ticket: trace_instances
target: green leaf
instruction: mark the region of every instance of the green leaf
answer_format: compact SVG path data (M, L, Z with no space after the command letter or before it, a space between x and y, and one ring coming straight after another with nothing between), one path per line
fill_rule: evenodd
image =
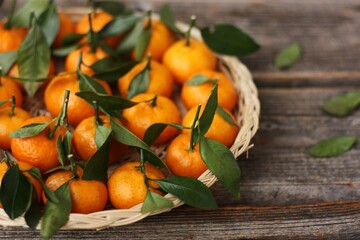
M29 31L24 40L20 46L18 52L17 62L19 67L19 74L21 78L25 78L30 81L24 82L24 86L27 92L30 97L34 95L38 88L40 87L41 83L35 83L39 79L45 79L49 73L50 61L50 55L51 53L44 34L35 17L31 18L32 25Z
M148 213L156 211L158 211L171 208L173 207L173 203L169 200L163 197L158 194L148 190L146 196L146 197L141 209L141 213L145 214Z
M166 3L167 4L163 4L160 8L159 15L160 13L160 20L164 23L174 32L182 34L183 32L176 26L174 17L168 4Z
M51 46L55 39L59 30L60 25L56 7L54 0L51 0L47 9L39 16L39 20L40 26L41 26L47 41L48 45Z
M133 50L137 41L144 29L144 25L142 21L139 21L134 27L120 42L116 49L118 53L127 53Z
M14 63L16 62L17 58L17 51L10 51L6 52L0 53L0 65L2 68L2 74L5 75L6 75Z
M162 180L155 180L156 184L157 182L163 190L175 196L187 204L193 207L200 208L218 208L217 204L209 188L208 188L201 182L199 180L187 177L171 176L167 178Z
M342 117L350 115L359 105L360 103L360 91L351 91L336 97L332 98L324 103L321 108L327 113L334 116Z
M97 143L101 145L95 153L91 156L89 160L87 160L84 170L82 178L84 180L97 180L106 183L107 179L108 162L109 158L109 152L111 137L111 131L106 132L108 135L103 137L104 142L100 143L101 142Z
M15 219L24 213L30 208L31 204L32 197L33 191L33 187L31 183L27 178L27 177L22 174L17 165L16 165L9 168L5 174L2 180L1 187L1 202L3 206L4 210L11 220Z
M294 64L300 59L301 55L301 48L299 44L297 43L293 43L283 49L278 53L277 54L275 58L275 66L280 69L283 69L291 67Z
M342 154L351 149L351 147L355 144L357 140L357 136L353 136L350 135L346 136L341 136L329 138L324 140L320 141L310 148L307 152L310 156L315 157L330 157L342 155Z
M165 129L168 125L169 126L173 127L177 129L182 129L185 127L183 126L178 124L166 123L156 123L152 125L146 130L146 131L144 135L144 142L150 146L155 142L155 141L161 134Z
M67 161L68 157L68 156L71 152L71 133L68 131L66 131L64 138L63 140L61 136L58 137L57 142L57 149L59 162L60 162L63 167Z
M119 78L123 76L129 72L137 63L136 61L132 61L130 62L126 62L119 64L116 66L110 69L100 70L95 70L96 73L92 76L98 79L104 80L108 82L117 82ZM94 69L93 67L98 68L98 66L95 67L94 65L91 67Z
M77 44L73 45L72 45L64 47L59 48L52 50L52 54L55 56L60 57L64 57L66 56L71 52L78 48L80 46Z
M235 26L230 24L219 24L215 26L212 32L209 27L202 28L201 33L202 37L209 48L218 53L227 55L236 56L243 56L248 55L255 52L261 48L251 37Z
M97 148L100 148L106 140L108 137L112 132L111 128L104 126L98 125L96 126L95 135L95 141Z
M163 168L167 170L168 170L168 168L164 162L152 151L148 145L131 132L125 127L120 124L112 118L110 118L111 120L111 127L113 131L114 136L117 141L126 145L135 147L146 150L144 152L144 156L145 160L155 165Z
M0 101L0 107L6 104L12 102L9 100L3 100L5 101Z
M197 74L188 81L184 83L187 85L195 86L200 85L201 85L208 82L214 85L215 84L218 82L218 79L210 79L205 75L201 74Z
M116 36L127 31L133 27L142 17L138 16L131 15L129 16L119 16L115 17L112 21L105 25L105 27L101 29L98 33L99 34L101 38L112 36Z
M110 14L115 16L126 12L126 7L123 3L114 1L107 1L101 0L103 1L93 1L93 6L96 8L100 8L106 12Z
M53 201L49 198L45 206L44 215L42 219L40 233L43 238L48 239L52 237L61 227L65 225L69 218L72 206L70 190L69 186L69 182L67 182L61 186L55 191L55 195L58 201Z
M136 42L135 49L135 59L138 61L140 61L143 57L145 53L149 43L151 35L151 26L148 26L147 28L143 30Z
M105 89L101 84L96 81L91 77L85 74L80 71L77 71L77 74L79 79L79 83L80 91L89 91L97 93L106 94L106 90Z
M136 95L140 93L144 93L147 89L150 81L149 70L149 63L150 65L149 61L144 68L143 70L142 70L137 74L135 76L132 80L129 86L128 91L127 98L129 99Z
M68 46L76 44L84 37L86 36L86 34L72 33L70 34L68 34L62 39L61 44L63 46Z
M29 21L30 15L33 13L36 17L40 16L43 11L45 11L48 5L48 1L46 0L28 0L19 8L18 8L13 17L11 21L11 26L18 27L28 27L29 25Z
M202 138L200 142L200 153L203 160L208 168L219 180L224 186L238 198L240 197L239 187L240 183L240 169L237 163L235 158L231 152L227 147L220 143L214 140L206 138Z
M43 213L40 207L39 199L37 197L36 191L33 186L33 199L30 207L24 216L26 223L31 229L35 230L41 219L43 215Z
M231 116L225 109L220 106L218 106L216 111L224 120L230 124L238 127L238 126Z
M27 125L24 126L16 130L9 135L12 138L25 138L35 136L37 135L43 131L48 127L51 122L44 122L42 123L34 123Z
M130 100L123 98L119 96L112 96L93 92L89 91L84 91L82 92L77 92L76 95L82 98L88 102L90 104L91 104L95 101L97 102L98 106L106 110L120 110L131 107L137 104L139 104L138 103L130 101Z

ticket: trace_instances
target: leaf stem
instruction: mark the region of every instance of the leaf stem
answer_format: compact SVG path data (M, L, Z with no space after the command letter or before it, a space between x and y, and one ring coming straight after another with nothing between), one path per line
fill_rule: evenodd
M104 123L100 117L99 114L99 107L96 101L91 102L93 103L93 105L95 112L95 117L94 119L95 125L100 125L101 127Z
M0 66L0 88L2 85L2 66Z
M16 101L15 96L13 93L11 100L11 109L9 113L10 118L11 117L15 116L15 107Z
M158 95L156 94L152 100L151 103L151 107L156 107L157 105L157 101Z
M95 12L92 13L90 13L88 14L89 28L89 40L91 48L91 53L95 53L96 49L95 36L95 34L93 30L92 24L92 20L91 16L93 13L95 18Z
M81 70L82 58L83 52L81 51L80 50L79 57L77 67L77 71L81 71L80 68Z
M7 152L5 151L3 152L4 156L4 160L8 168L12 167L11 166L11 161L10 157L9 157Z
M16 0L12 0L11 3L11 4L7 20L4 26L5 29L9 29L11 28L11 24L13 17L16 7L16 2L17 2Z
M151 68L151 58L152 56L150 52L147 56L146 64L145 69L149 70L150 72Z
M67 129L68 127L67 110L69 99L70 94L70 90L66 88L65 92L63 104L61 111L57 117L56 118L56 122L54 127L50 132L48 136L48 138L52 139L53 138L56 131L59 126L65 126Z
M70 162L71 165L70 165L72 172L73 176L72 174L72 179L79 179L79 177L77 173L77 169L75 160L73 156L73 154L69 154L67 157Z
M196 25L196 16L194 15L192 15L190 19L190 21L189 28L187 32L185 32L186 46L190 46L190 42L191 32L192 28Z
M152 27L152 20L151 22L152 16L152 10L148 10L146 14L148 19L148 26L147 24L146 29L148 29Z
M196 112L191 128L190 138L190 142L189 151L193 152L194 150L195 145L194 142L194 136L193 132L194 130L199 117L201 106L201 104L199 104L197 108Z
M146 175L145 162L143 151L145 150L141 149L140 150L140 163L139 167L138 167L143 174L144 176L144 183L147 189L149 189L150 185L149 187L148 179Z

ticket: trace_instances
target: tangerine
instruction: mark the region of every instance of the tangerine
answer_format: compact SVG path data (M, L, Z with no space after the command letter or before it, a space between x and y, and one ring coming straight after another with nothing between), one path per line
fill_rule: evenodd
M141 93L131 98L131 101L138 102L138 104L132 107L123 110L123 116L128 120L124 123L126 127L137 136L142 139L148 127L156 123L180 123L180 112L178 108L173 101L168 98L161 96L157 96L157 98L154 98L157 95L148 93ZM174 138L178 131L178 130L168 125L154 143L157 144L165 143L165 142ZM154 99L156 101L154 104Z
M148 181L150 187L148 189L144 182L144 176L142 172L138 169L140 162L126 162L113 171L109 179L107 184L109 193L109 199L111 203L115 208L120 209L127 209L144 202L148 190L163 195L160 191L156 190L159 186L156 182L152 181ZM165 178L165 177L161 170L157 168L153 165L146 162L145 165L145 170L147 178L155 180Z
M9 78L0 76L0 101L4 101L9 100L12 98L13 94L16 100L15 106L17 107L21 107L23 103L23 96L21 91L16 83L10 79ZM11 104L10 102L0 106L0 109L3 108L11 106Z
M18 50L18 49L25 37L27 33L27 29L23 28L19 28L13 27L7 29L4 22L0 22L0 40L1 38L0 45L0 53L16 50Z
M75 32L75 26L71 19L70 20L69 16L62 12L60 12L58 13L59 23L59 30L54 41L52 45L53 47L58 48L62 46L62 39L67 35Z

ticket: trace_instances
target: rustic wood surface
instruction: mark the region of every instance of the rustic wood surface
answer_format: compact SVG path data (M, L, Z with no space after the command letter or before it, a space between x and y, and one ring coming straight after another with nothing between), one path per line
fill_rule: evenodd
M306 149L320 139L342 134L353 134L360 135L360 111L355 112L352 116L345 118L334 118L323 113L320 106L324 100L349 90L360 88L360 1L341 1L334 0L322 1L281 1L249 0L243 1L193 0L177 1L169 1L177 19L186 21L191 14L197 14L200 25L228 22L235 24L251 34L263 46L259 52L242 60L253 73L257 85L262 106L259 130L253 141L256 146L250 150L248 158L241 156L238 161L242 170L241 199L236 200L218 183L211 187L221 209L208 211L195 209L184 206L167 213L151 217L129 226L111 228L98 231L60 231L54 238L113 239L261 239L360 239L360 150L358 144L351 151L340 157L324 159L312 158L306 155ZM304 49L304 54L300 62L287 71L279 71L273 65L274 54L285 45L297 41ZM1 228L1 238L21 239L26 238L37 238L39 233L21 228ZM157 9L164 1L160 0L146 1L128 1L128 5L136 9ZM57 1L63 7L85 5L86 1Z

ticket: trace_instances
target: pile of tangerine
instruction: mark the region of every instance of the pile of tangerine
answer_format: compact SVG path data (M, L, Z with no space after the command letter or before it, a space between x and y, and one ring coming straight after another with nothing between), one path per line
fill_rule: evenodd
M198 105L206 102L214 86L210 81L199 85L190 85L185 83L197 75L203 75L211 79L216 79L218 86L218 104L234 118L232 113L237 101L237 93L231 80L225 75L217 70L217 60L215 56L202 41L191 39L177 39L172 31L165 24L158 20L151 20L151 35L143 60L117 81L117 89L111 88L106 81L97 80L110 96L114 91L127 98L129 85L136 75L149 64L149 84L145 92L138 94L129 100L140 103L121 112L126 120L120 122L142 140L146 129L154 123L175 123L190 127L194 118ZM0 149L11 152L16 159L20 170L27 170L33 167L39 168L44 177L47 186L54 191L73 176L73 171L61 170L46 174L50 170L59 166L56 144L57 137L63 129L57 129L50 139L47 134L52 130L53 124L36 136L21 138L10 138L9 134L19 128L34 123L52 121L48 116L32 116L22 108L24 96L24 88L22 82L12 79L19 77L18 66L14 64L6 77L0 77L0 102L14 97L16 102L4 104L0 108ZM87 161L97 150L95 139L95 110L83 99L74 94L80 91L77 75L72 73L76 71L77 62L82 51L83 64L80 70L89 75L95 74L89 66L106 57L106 53L99 48L92 52L90 45L83 45L65 57L64 72L53 77L50 82L43 86L45 90L43 98L47 112L56 117L61 111L65 90L70 89L70 95L67 112L68 120L73 129L72 138L72 151L78 160ZM106 185L98 180L86 181L81 179L83 170L78 166L76 172L78 178L70 181L70 188L72 203L72 213L89 213L103 210L109 200L114 208L123 209L130 208L144 201L147 189L144 183L144 176L137 168L139 162L121 162L128 151L128 147L112 139L108 164L120 163L110 176ZM165 162L174 175L198 178L207 168L200 156L198 144L193 151L189 151L190 138L189 129L180 131L168 126L154 144L168 144ZM206 136L222 143L228 147L232 145L238 132L238 126L231 124L216 113L212 124ZM89 31L88 16L84 16L75 24L65 13L59 13L60 28L52 47L61 47L61 40L69 33L85 33ZM0 29L0 53L18 49L28 29L6 29L1 22ZM112 20L112 16L104 12L91 14L93 31L97 32ZM161 179L166 177L160 169L146 162L146 174L149 179ZM181 88L181 102L187 109L186 114L181 114L178 105L172 100L173 90ZM26 173L25 175L31 180L35 187L39 198L45 203L47 199L38 180ZM110 46L118 44L122 37L116 36L105 39ZM7 164L3 161L0 165L0 180L8 169ZM51 59L49 76L55 76L55 64ZM110 126L109 117L101 114L100 118L106 126ZM149 190L163 194L155 189L160 187L151 180ZM153 99L157 95L156 106L145 100ZM145 58L151 53L151 61ZM134 59L134 53L130 54Z

